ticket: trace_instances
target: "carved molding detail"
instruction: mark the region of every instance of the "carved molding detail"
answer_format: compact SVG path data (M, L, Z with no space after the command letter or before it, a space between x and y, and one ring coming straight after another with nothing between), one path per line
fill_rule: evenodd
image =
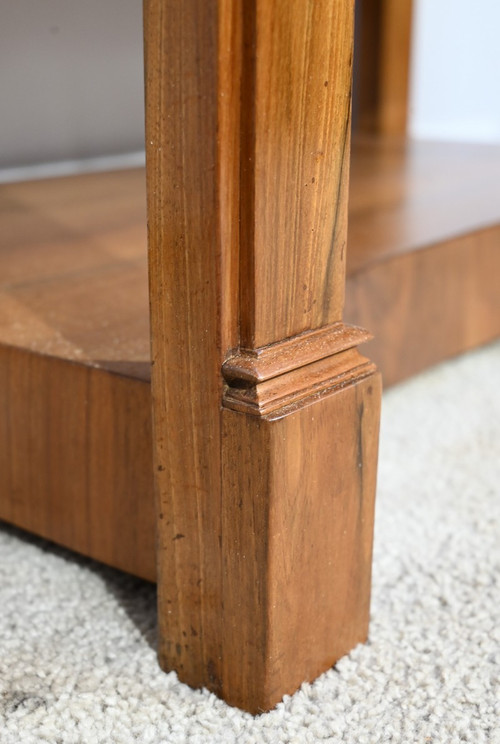
M302 334L268 346L253 350L241 349L224 363L222 370L226 383L223 398L223 405L234 410L272 419L279 418L340 388L358 381L375 372L376 366L357 351L357 345L371 338L371 334L357 327L337 323L330 326Z

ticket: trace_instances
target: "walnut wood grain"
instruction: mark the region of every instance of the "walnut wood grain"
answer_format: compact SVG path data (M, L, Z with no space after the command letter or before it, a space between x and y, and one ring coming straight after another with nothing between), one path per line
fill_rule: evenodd
M413 0L385 0L383 11L379 66L379 96L377 124L377 130L379 134L390 135L405 135L407 130L411 55L411 45L413 10Z
M155 576L152 455L150 401L150 364L145 232L145 178L142 170L3 185L0 189L0 473L0 518L102 561L152 580Z
M148 382L17 348L0 345L0 518L96 559L151 580L155 578L153 487L150 400L150 388Z
M382 370L385 384L390 385L443 360L500 336L499 250L500 214L496 197L500 170L500 148L485 145L400 141L389 138L357 138L352 154L352 172L349 218L349 243L345 317L350 323L368 324L375 338L365 350Z
M500 224L414 251L407 251L379 261L360 270L350 277L347 287L346 318L356 323L369 323L374 332L374 339L363 348L383 371L385 385L392 385L443 360L493 340L500 335Z
M158 539L159 655L163 667L177 670L181 680L222 693L222 566L220 550L221 520L221 450L220 408L222 395L221 300L222 275L218 201L218 4L210 0L145 0L146 139L152 351L152 384Z
M0 432L1 472L9 474L12 448L25 454L13 487L10 475L0 480L0 518L152 580L156 579L152 493L149 364L144 173L137 170L6 185L0 187L0 355L3 369ZM495 197L500 158L498 147L428 143L405 146L376 138L353 143L350 197L350 238L347 267L346 319L374 330L376 339L362 348L382 368L386 386L430 365L500 335L498 243L500 215ZM55 403L53 386L49 397L57 411L65 410L64 400L77 400L83 385L80 365L93 369L82 377L94 379L96 410L109 411L115 464L103 458L93 477L93 488L86 496L82 489L87 450L77 414L65 414L60 431L73 433L57 438L58 476L55 481L44 458L30 453L24 438L26 420L35 432L28 441L46 441L44 413L35 425L35 411L46 411L47 385L53 375L37 370L41 353L44 365L53 365L61 402ZM305 345L285 341L259 350L242 350L226 363L236 366L235 375L253 381L275 370L294 368L314 358L334 352L342 324L311 332ZM91 539L78 510L69 508L67 494L80 490L75 503L88 503L96 526ZM127 443L136 428L143 432L131 458ZM110 451L99 432L88 429L88 436L99 443L97 451ZM32 380L35 392L25 393L20 380ZM118 536L107 516L111 513L120 525ZM46 487L35 489L33 484L52 482L50 499ZM102 414L88 420L102 428ZM118 383L111 407L105 400ZM51 437L59 429L52 412Z
M248 348L259 347L340 320L344 296L345 249L347 222L347 195L350 130L349 126L353 3L348 0L305 2L301 0L280 0L270 3L265 0L255 0L244 5L241 134L240 325L241 345Z
M367 334L330 327L340 321L344 295L353 3L339 0L230 3L201 0L145 0L147 164L152 352L152 384L158 526L159 655L162 665L193 686L206 686L228 701L253 712L265 710L346 651L366 633L376 452L380 392L374 367L352 347ZM315 510L337 519L334 529L346 535L346 555L329 570L329 541L311 534L311 542L286 523L289 500L300 502L297 512L315 533L323 520ZM312 643L316 614L296 599L314 578L323 597L330 575L337 577L339 597L323 599L319 609L329 614L321 623L329 628ZM293 611L296 637L309 645L308 653L291 655L285 615L276 610L282 580L291 584L282 594ZM238 359L252 376L250 359L262 380L243 389L253 400L236 400ZM359 400L361 413L346 403L371 379L372 400ZM345 465L332 482L329 437L333 442L336 461ZM361 493L366 504L351 521L348 504ZM292 428L307 417L325 423L319 430L304 424L300 437ZM331 514L320 505L327 497L337 500L338 514ZM278 544L269 530L282 523L284 532ZM331 417L323 413L332 398L339 402ZM345 595L349 575L353 582L353 603ZM226 293L236 291L235 276L240 277L236 303ZM296 482L297 462L303 462L301 478ZM263 436L247 437L254 426ZM288 446L278 444L291 431ZM244 552L233 553L238 540Z
M254 349L241 348L237 353L232 353L223 364L222 371L225 379L231 384L235 381L247 383L255 383L264 381L295 369L303 367L323 358L328 357L354 347L370 339L372 335L363 329L338 322L329 326L301 334L267 346Z
M253 415L266 417L270 420L284 416L331 393L336 389L344 387L354 380L360 380L375 372L375 366L355 349L349 349L280 375L249 385L246 380L232 380L224 392L223 405L230 408Z
M349 198L349 244L347 272L349 276L382 260L429 246L497 224L500 220L497 192L500 169L500 147L491 145L416 141L379 137L358 137L352 150L351 165L351 188Z
M230 702L257 713L327 668L354 644L366 637L380 383L373 366L355 348L367 335L336 320L291 334L297 307L270 314L260 308L260 295L247 303L242 267L255 248L240 237L238 214L254 214L256 233L261 212L249 213L244 189L266 190L261 174L241 176L240 147L250 132L239 108L239 70L258 65L242 41L260 18L258 4L247 19L237 6L190 3L166 22L163 2L152 0L148 12L148 138L157 508L153 512L148 335L141 173L112 174L6 187L2 197L4 240L0 253L3 282L0 291L0 465L5 476L0 495L0 517L139 575L155 579L154 522L158 524L161 662L191 684L208 686ZM498 152L493 149L398 145L387 141L364 141L354 155L351 218L352 255L347 310L380 333L380 356L390 381L498 333L498 209L493 196ZM309 291L300 259L281 266L279 278L294 297ZM257 344L258 335L237 337L243 315L257 328L282 328L273 344ZM288 178L274 202L277 221L288 196ZM317 255L317 275L328 276L329 251ZM228 53L224 42L236 55L234 76L222 73ZM322 202L304 200L321 215ZM286 10L280 6L277 28L286 20ZM262 282L266 303L274 293Z
M354 131L380 135L405 135L407 129L413 7L413 0L356 0L356 40L353 97L353 123Z
M4 185L0 186L0 343L149 380L150 364L146 250L144 171L138 169ZM383 285L384 267L391 271L413 253L413 272L425 254L427 280L422 280L421 301L409 304L407 314L417 328L420 324L419 315L429 304L425 299L426 286L436 271L453 284L447 291L450 306L468 315L468 294L462 296L464 258L453 264L453 244L477 233L478 238L464 241L470 255L468 272L476 271L475 286L487 288L496 278L495 247L486 253L479 235L500 222L500 211L496 197L500 159L500 147L481 145L401 141L381 138L356 138L352 147L349 216L349 249L347 253L347 320L381 333L380 319L395 329L392 338L396 339L398 313L384 313L381 303L387 296L387 287ZM243 359L272 367L274 355L282 360L293 352L298 357L290 366L307 363L312 348L335 351L333 339L341 325L333 325L309 334L306 345L279 344L255 350L242 350L225 363L225 369ZM467 341L454 330L451 312L449 329L438 331L432 363L446 356L446 339L456 337L453 354L494 336L498 311L493 287L484 291L483 310L475 325L470 318ZM391 334L384 332L384 348L398 366L399 351L391 350ZM443 245L448 244L449 268L437 257ZM486 335L479 329L485 322L490 329ZM364 321L355 320L362 305ZM407 352L404 363L414 357ZM409 365L403 375L413 373ZM436 270L431 266L436 255Z
M378 435L380 376L376 374L335 391L319 402L310 399L310 404L276 419L259 416L248 416L225 407L223 412L224 474L227 495L223 503L222 537L224 568L224 629L225 633L224 676L233 682L225 692L226 701L256 713L273 707L285 693L293 693L304 680L311 680L334 664L347 650L367 638L369 609L373 513Z
M120 171L3 185L0 190L0 342L49 356L149 380L150 376L149 321L148 312L145 179L143 169Z

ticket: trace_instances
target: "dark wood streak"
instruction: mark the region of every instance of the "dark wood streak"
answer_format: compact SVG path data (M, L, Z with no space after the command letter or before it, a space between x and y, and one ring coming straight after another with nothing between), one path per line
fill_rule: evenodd
M251 0L245 4L242 16L242 66L240 90L241 101L240 136L241 147L240 156L240 225L239 258L240 285L239 324L240 337L248 340L253 346L253 329L251 309L255 307L256 298L255 291L255 254L254 250L255 234L255 157L256 135L255 127L256 109L256 36L257 32L256 21L256 0Z
M325 273L326 280L324 289L322 306L323 308L323 322L326 323L330 315L330 305L332 297L330 289L331 285L331 278L335 267L334 263L338 256L339 248L341 252L340 261L341 269L345 274L345 240L347 236L339 243L337 239L337 233L340 210L346 210L345 202L342 198L343 191L347 189L347 184L350 154L348 144L350 147L350 116L349 114L344 132L343 138L342 155L342 163L339 176L336 200L335 215L332 232ZM344 182L344 174L346 178L346 182ZM347 168L347 174L344 173Z

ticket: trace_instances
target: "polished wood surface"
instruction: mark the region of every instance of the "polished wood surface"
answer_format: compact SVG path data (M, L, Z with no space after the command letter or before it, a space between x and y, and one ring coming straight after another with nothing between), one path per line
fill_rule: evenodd
M235 3L225 0L145 0L147 189L150 321L148 326L142 173L130 172L5 187L2 200L6 229L0 255L5 267L0 294L0 466L7 475L0 492L0 516L106 562L158 581L159 656L162 666L195 687L203 686L252 713L268 710L305 680L312 680L367 636L381 384L375 364L357 350L370 334L343 321L346 252L353 11L352 0L284 0ZM374 140L359 142L354 160L348 312L382 331L381 358L392 380L495 332L497 295L489 273L497 268L498 214L488 190L495 181L491 163L469 164L453 150ZM400 131L405 72L393 68L405 44L378 58L378 131ZM381 36L391 38L409 25L408 5L387 0ZM470 169L475 167L484 193L473 207ZM426 350L404 354L407 343L427 344ZM421 305L409 312L408 299L418 295ZM444 292L448 310L438 315ZM397 327L380 308L398 317ZM439 343L454 330L453 343ZM460 300L464 312L449 311ZM458 182L467 173L467 192Z
M145 221L145 176L140 169L2 185L0 189L0 343L146 380L150 380L150 364ZM398 366L398 353L389 349L397 333L396 314L382 310L390 295L382 282L384 267L414 272L420 262L426 260L428 276L445 277L452 284L448 292L450 312L460 307L465 314L469 303L453 283L475 271L477 288L495 281L495 227L500 221L500 210L496 196L500 161L500 147L451 143L407 142L381 138L356 138L352 147L347 264L346 319L371 330L377 338L381 335L380 319L395 332L383 332L383 346ZM464 349L494 336L498 311L492 303L488 322L484 316L470 327ZM255 358L281 358L296 347L276 345ZM417 371L404 360L405 370L389 372L390 381ZM417 316L425 301L406 303L408 317ZM447 332L436 343L435 364L442 346L445 359ZM453 261L455 243L470 257ZM326 344L323 332L312 334L320 350ZM492 287L483 293L493 301L497 294ZM299 360L310 343L296 352ZM462 268L466 259L471 264L467 272ZM492 329L485 335L479 326ZM229 333L227 347L234 347ZM420 288L425 298L426 281ZM452 353L462 350L457 342ZM447 273L442 261L451 265ZM382 364L384 376L390 371ZM480 247L491 242L490 249ZM436 272L432 264L436 254Z
M351 163L351 186L349 198L349 243L347 272L350 276L382 260L432 245L497 224L500 220L498 189L500 169L500 147L491 145L416 141L393 138L357 137L352 150Z
M158 603L160 663L167 669L176 669L181 680L222 693L222 565L220 551L221 529L221 433L220 412L223 382L220 370L224 357L221 338L223 324L220 319L221 273L221 248L218 235L217 151L217 77L218 19L216 3L199 0L188 0L181 4L175 1L147 0L144 6L145 29L146 119L148 212L151 302L152 382L158 545Z
M370 370L346 387L340 377L319 402L312 396L290 414L284 409L269 415L244 415L226 407L223 413L224 471L227 481L223 512L224 568L224 619L227 638L223 662L225 677L234 681L225 694L230 703L257 712L274 706L285 693L292 693L304 681L311 681L353 646L366 640L368 630L374 497L378 436L380 376ZM346 366L352 367L352 360L345 359Z
M356 0L356 39L353 97L353 124L355 132L382 135L405 135L407 129L413 7L413 0Z
M283 369L276 369L275 365L269 366L265 355L257 362L244 353L235 358L231 357L222 369L228 383L224 393L224 401L227 406L240 412L272 418L292 412L300 407L313 396L318 400L334 388L351 383L375 372L374 365L359 355L356 345L367 340L370 335L360 329L336 324L333 328L327 326L324 330L337 330L336 325L341 326L337 344L325 347L323 356L311 357L308 348L309 340L303 336L293 339L295 348L304 348L304 355L308 360L305 365L290 368L290 360L285 355Z
M152 494L150 388L148 383L87 366L0 344L0 501L0 518L96 559L148 579L155 578L154 529Z
M367 335L340 326L344 295L353 3L341 0L220 3L190 0L182 5L168 0L145 0L146 79L146 123L152 353L152 386L158 528L159 656L164 669L175 669L181 680L213 690L229 702L253 712L270 709L281 697L324 669L366 635L369 599L369 561L356 558L370 555L380 392L376 369L353 348ZM329 541L316 534L324 517L336 516L325 507L327 485L338 510L336 531L346 530L347 553L333 564ZM316 633L316 612L302 592L316 582L322 595L333 581L339 590L337 600L330 592L319 605L327 632ZM281 600L291 606L298 645L304 644L305 653L291 653L288 615L275 609ZM249 357L260 358L261 381L240 377ZM350 521L348 503L358 500L362 468L365 507ZM293 500L304 520L291 529L288 507ZM345 466L335 481L331 478L332 460ZM345 593L351 577L356 582L351 603ZM333 397L338 407L338 416L328 416ZM226 292L236 292L237 302L228 301ZM358 401L356 389L371 390ZM361 414L347 405L357 399ZM337 602L343 603L345 614L336 612ZM305 524L312 529L304 542Z
M352 55L352 2L305 2L298 0L248 3L244 13L241 133L240 328L241 346L260 347L340 319L343 305L347 219L347 197L350 132L350 90Z
M146 246L145 176L141 169L127 171L95 174L2 185L0 191L0 342L49 356L149 380L150 364Z
M375 338L364 349L383 371L384 384L388 386L398 382L443 360L493 340L500 335L500 224L414 251L406 251L371 265L351 276L347 285L346 319L359 324L370 323Z
M0 468L0 518L117 567L150 579L155 577L152 455L150 401L150 364L146 269L144 172L135 170L121 173L101 174L5 185L0 188Z
M365 348L382 371L385 385L390 385L445 359L500 336L500 210L497 196L500 170L500 148L484 145L401 141L387 138L357 138L352 154L351 186L349 212L349 245L345 316L348 321L369 327L375 338Z
M154 580L156 576L152 495L149 362L144 175L142 169L6 185L0 187L0 341L2 410L11 412L2 417L1 471L0 517L109 563ZM346 319L372 330L375 338L364 347L382 370L387 386L447 357L500 336L499 250L500 216L495 197L495 175L500 171L500 153L496 147L423 143L415 145L368 139L353 144ZM286 342L231 356L225 364L225 376L257 382L280 367L285 371L320 358L346 335L345 325L311 333L305 345ZM114 433L115 464L94 475L89 491L82 475L86 449L77 400L86 380L92 380L100 410L109 410L108 391L113 388L110 425ZM59 474L50 476L42 454L28 456L27 443L46 441L48 429ZM75 509L68 508L68 492L77 503L87 503L97 529L89 531ZM51 407L51 425L46 422L48 386L51 401L59 388L65 402ZM134 430L142 431L133 458L126 454ZM99 451L107 451L98 431L86 429ZM111 512L121 524L119 540L105 516ZM110 486L128 472L121 464L135 468L118 490ZM102 428L101 416L88 419ZM26 423L32 434L23 439ZM15 427L9 436L6 422ZM80 364L91 371L79 372Z
M254 349L241 349L235 353L231 353L223 364L223 374L230 386L234 380L238 380L255 384L275 377L279 375L305 366L324 358L354 347L369 340L372 336L366 330L338 323L303 333L300 337L300 343L297 343L297 337L288 338L274 344Z

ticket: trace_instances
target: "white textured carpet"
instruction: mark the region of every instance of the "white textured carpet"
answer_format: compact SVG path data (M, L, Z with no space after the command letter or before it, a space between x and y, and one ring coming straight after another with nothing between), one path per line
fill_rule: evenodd
M154 654L155 594L152 586L97 565L4 526L0 531L0 738L1 744L73 744L148 742L350 742L358 744L381 742L475 742L500 742L500 393L500 347L499 343L442 366L388 392L384 398L370 640L311 685L307 685L268 714L255 718L230 708L206 692L195 692L158 670Z

